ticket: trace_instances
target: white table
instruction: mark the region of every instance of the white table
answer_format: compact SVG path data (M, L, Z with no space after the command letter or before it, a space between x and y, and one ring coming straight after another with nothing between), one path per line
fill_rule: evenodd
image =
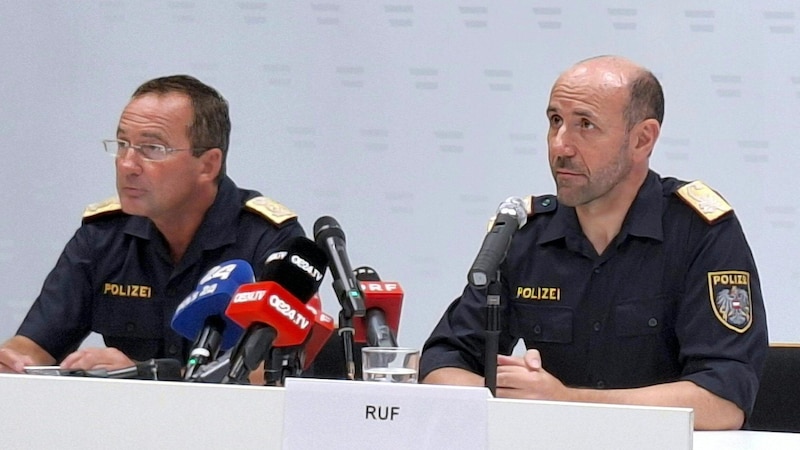
M133 449L150 448L193 449L202 448L281 449L283 432L284 388L221 385L0 374L0 447L4 449L73 448L104 448ZM642 409L642 417L635 417L636 408L607 405L600 408L554 402L516 401L489 399L489 448L536 448L537 436L558 436L554 423L566 423L560 416L569 417L586 430L602 426L601 415L606 419L627 413L631 432L655 437L670 427L682 434L687 413L678 408L664 408L665 423L646 425L650 411ZM689 447L697 450L800 449L800 434L739 431L721 432L689 432ZM561 442L567 449L574 431L549 442ZM597 431L598 440L593 448L604 448ZM308 418L310 427L321 418Z

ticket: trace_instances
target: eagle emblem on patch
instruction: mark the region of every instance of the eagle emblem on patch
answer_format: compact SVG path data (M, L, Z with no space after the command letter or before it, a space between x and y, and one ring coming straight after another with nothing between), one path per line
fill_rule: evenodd
M752 323L752 305L750 285L750 273L745 271L721 271L708 273L708 281L711 305L716 316L724 326L739 333L743 333L749 329Z

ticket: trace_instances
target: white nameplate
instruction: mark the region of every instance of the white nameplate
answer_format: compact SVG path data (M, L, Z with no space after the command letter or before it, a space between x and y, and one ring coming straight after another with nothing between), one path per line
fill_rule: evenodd
M283 448L291 450L320 449L430 449L455 448L484 449L488 447L487 428L489 390L485 388L357 381L288 378L286 382L284 410Z

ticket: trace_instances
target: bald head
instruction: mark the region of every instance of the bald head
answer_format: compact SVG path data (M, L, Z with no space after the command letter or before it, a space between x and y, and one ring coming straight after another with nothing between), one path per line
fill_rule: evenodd
M623 116L628 129L646 119L656 119L660 125L663 121L664 109L664 98L661 86L655 76L647 69L623 57L611 55L604 55L590 58L579 62L561 74L554 85L554 89L561 83L579 84L592 87L604 92L608 95L614 95L622 92L626 97L626 101Z

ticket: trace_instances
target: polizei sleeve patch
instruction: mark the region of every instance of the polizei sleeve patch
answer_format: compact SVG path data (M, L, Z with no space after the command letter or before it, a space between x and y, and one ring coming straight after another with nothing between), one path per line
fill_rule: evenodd
M704 218L709 224L713 223L718 219L733 210L731 206L716 192L701 181L697 180L680 187L676 192L678 196Z
M708 282L711 306L718 320L726 327L738 333L744 333L749 329L752 323L752 306L750 284L750 273L745 271L721 271L708 273Z
M245 207L250 210L264 217L276 225L280 225L289 220L297 217L296 214L280 203L264 196L260 196L251 199L246 202Z

